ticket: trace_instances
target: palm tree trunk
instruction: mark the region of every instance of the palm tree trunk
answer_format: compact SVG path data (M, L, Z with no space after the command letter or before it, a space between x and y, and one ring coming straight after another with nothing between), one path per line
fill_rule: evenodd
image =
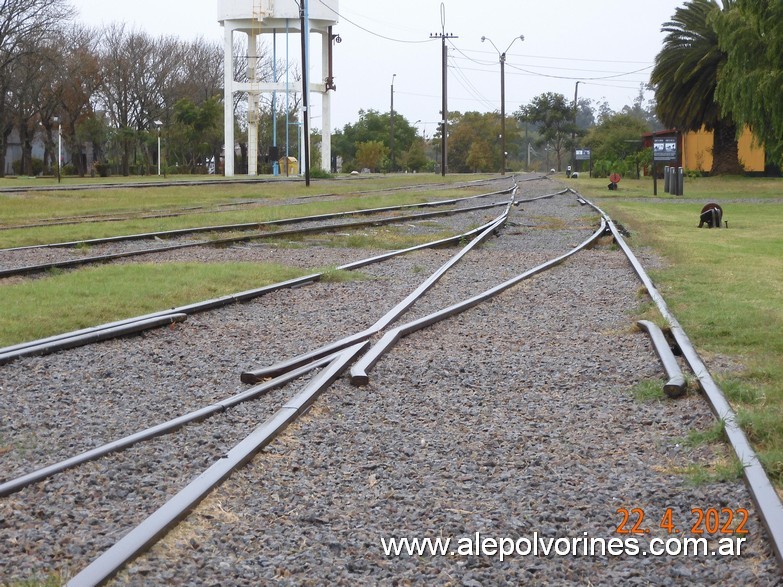
M739 161L738 146L736 135L736 126L733 122L721 120L715 126L714 131L713 156L713 163L711 171L711 175L740 175L744 173L744 169L742 165Z

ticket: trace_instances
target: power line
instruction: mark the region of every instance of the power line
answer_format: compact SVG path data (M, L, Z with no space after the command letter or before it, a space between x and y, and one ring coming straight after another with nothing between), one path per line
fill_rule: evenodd
M543 73L529 71L519 67L509 66L521 73L512 73L507 75L534 77L541 77L568 80L575 80L586 83L584 80L595 80L612 79L618 76L599 77L595 78L575 77L560 76L543 74ZM462 67L462 71L475 71L485 73L493 73L492 70L487 69L469 68ZM632 83L637 84L642 83L646 84L649 80L617 80L618 83ZM620 74L618 75L630 75L635 72L630 72L632 73Z
M532 65L527 64L523 65L517 65L517 67L523 67L539 69L543 69L556 70L595 73L617 74L622 75L626 75L628 74L610 70L598 70L562 67L556 67L545 65ZM482 65L489 65L488 63L478 62L475 60L468 57L463 58L455 57L453 59L466 59ZM492 63L493 66L496 63Z
M490 61L479 61L470 57L452 42L450 41L451 46L466 59L470 61L479 65L494 65L498 62L496 60Z
M643 64L653 64L649 61L612 60L569 57L563 57L547 56L512 53L508 53L509 56L537 59L559 60L572 61L603 63ZM493 54L489 51L473 49L465 49L464 52L470 53Z
M606 76L596 77L583 77L561 76L533 72L517 66L509 65L512 68L530 75L551 78L557 79L586 81L611 79L635 74L652 68L652 65L639 69L633 71Z
M392 42L408 44L414 44L429 43L433 39L415 40L396 39L373 31L349 19L325 3L324 0L319 0L320 3L336 15L341 19L366 32L372 35Z
M452 64L452 70L457 74L457 80L465 90L485 106L491 108L495 108L492 102L483 96L478 88L474 85L463 71L455 64ZM452 58L452 63L453 63L453 56Z

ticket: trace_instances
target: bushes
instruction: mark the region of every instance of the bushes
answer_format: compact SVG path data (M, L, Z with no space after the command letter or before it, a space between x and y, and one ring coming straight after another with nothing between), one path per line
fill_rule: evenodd
M333 175L327 172L321 168L317 167L310 170L310 177L317 179L332 179Z
M618 173L624 177L639 177L642 169L646 166L650 166L652 159L652 151L648 148L627 156L623 159L613 160L599 160L593 163L593 177L603 178L607 177L613 173Z
M37 158L33 158L31 162L32 171L31 175L36 176L42 174L44 169L44 164L43 160ZM22 168L21 160L13 162L12 167L15 175L23 175L26 173Z
M100 177L110 177L110 167L108 163L95 162L93 165L93 169L97 172Z

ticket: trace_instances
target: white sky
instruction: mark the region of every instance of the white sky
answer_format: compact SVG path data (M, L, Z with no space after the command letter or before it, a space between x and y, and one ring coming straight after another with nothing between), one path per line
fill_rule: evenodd
M392 77L394 73L394 110L430 136L436 129L441 102L441 42L403 43L381 38L386 37L407 41L422 41L441 31L441 4L445 5L445 31L459 37L453 41L448 89L450 111L500 111L500 69L497 53L489 43L481 43L481 36L489 37L502 52L515 36L525 35L525 42L516 41L508 52L506 64L506 113L510 114L544 91L560 92L572 101L576 80L580 80L578 97L607 102L615 110L633 102L639 91L639 83L648 81L650 69L662 42L661 26L685 0L481 0L339 0L340 24L334 29L343 39L335 48L334 72L337 91L333 96L332 128L340 128L357 120L359 108L389 112ZM130 2L111 0L70 0L79 12L77 19L92 26L122 22L153 35L176 35L187 40L202 36L209 40L222 41L222 30L217 20L217 0L136 0ZM320 128L320 108L314 102L312 127ZM292 60L299 49L298 36L290 39ZM313 77L320 76L320 58L314 53L311 61L318 66ZM595 79L644 69L640 72L609 79ZM320 46L320 36L312 37L313 52Z

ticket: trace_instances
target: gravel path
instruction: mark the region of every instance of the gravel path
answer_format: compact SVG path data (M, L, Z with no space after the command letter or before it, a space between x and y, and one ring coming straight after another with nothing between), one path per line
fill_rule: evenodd
M513 584L780 584L780 572L765 543L748 494L740 481L691 486L682 472L690 466L711 466L727 457L722 445L687 448L681 442L689 430L708 428L713 421L705 400L693 392L679 400L639 401L630 391L638 381L664 377L646 336L632 328L639 284L623 256L606 243L510 290L490 302L403 339L370 373L370 386L355 389L342 378L288 431L226 482L161 543L127 567L113 583L125 585L415 584L478 585ZM182 325L0 367L0 476L5 479L241 391L240 371L276 362L369 326L453 254L454 250L424 251L362 270L370 279L279 291L253 302L191 317ZM64 579L75 574L251 431L303 384L299 382L220 416L65 473L0 500L0 584L58 572ZM385 556L380 538L491 538L616 538L622 508L643 508L652 535L639 537L642 550L652 537L668 538L658 524L667 508L688 536L695 508L750 509L749 536L739 557L525 556ZM400 321L407 321L484 290L578 244L595 229L595 215L566 195L516 207L506 228L462 262ZM255 259L318 266L365 258L373 250L241 248ZM549 183L522 184L521 198L554 191Z

